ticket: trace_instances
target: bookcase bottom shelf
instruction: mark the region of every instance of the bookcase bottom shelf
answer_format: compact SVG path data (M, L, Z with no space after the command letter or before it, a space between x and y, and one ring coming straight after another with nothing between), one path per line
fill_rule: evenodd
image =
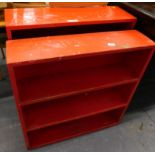
M108 111L110 112L101 113L87 117L81 119L75 120L68 122L52 126L46 128L28 132L28 137L30 145L29 148L35 148L44 145L67 139L97 130L104 128L106 128L114 125L118 123L120 119L121 115L124 110L124 107L122 107L114 110Z

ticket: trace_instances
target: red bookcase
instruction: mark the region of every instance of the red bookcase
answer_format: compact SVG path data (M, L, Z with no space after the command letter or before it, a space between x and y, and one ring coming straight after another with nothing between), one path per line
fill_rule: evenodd
M120 31L93 33L59 36L14 40L7 41L7 46L6 51L8 68L13 90L16 101L16 104L24 134L27 147L32 148L59 141L86 133L115 125L119 123L125 112L140 80L152 56L155 45L155 43L139 32L135 30L128 30L124 31Z
M29 8L7 9L5 11L5 18L7 34L9 39L27 38L32 37L48 36L55 35L73 34L78 33L85 33L101 31L118 30L132 29L136 22L136 18L130 14L118 7L114 6L102 6L104 7L90 8Z

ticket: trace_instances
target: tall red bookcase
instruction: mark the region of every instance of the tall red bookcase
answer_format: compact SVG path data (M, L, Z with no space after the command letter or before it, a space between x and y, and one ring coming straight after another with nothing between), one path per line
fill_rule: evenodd
M155 47L155 43L139 32L135 30L126 30L124 31L120 31L93 33L79 34L60 36L56 36L36 38L15 40L11 40L7 41L7 47L6 51L8 68L13 90L20 119L27 147L29 148L33 148L52 143L76 136L118 124L121 120L127 108L139 82L152 56Z
M132 29L136 22L136 18L132 15L120 8L116 6L102 6L104 7L90 8L29 8L7 9L5 11L5 20L8 39L15 39L24 38L37 37L53 35L75 34L76 33L85 33L101 31L119 30Z

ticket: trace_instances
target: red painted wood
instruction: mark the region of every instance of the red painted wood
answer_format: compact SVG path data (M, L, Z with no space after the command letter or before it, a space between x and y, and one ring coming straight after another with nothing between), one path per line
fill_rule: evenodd
M154 46L154 42L153 41L149 39L141 33L135 30L129 30L125 31L105 32L96 33L92 33L84 34L59 36L45 37L29 39L11 40L7 41L7 62L10 63L23 63L23 64L28 62L30 63L41 60L43 61L47 59L52 59L52 61L61 60L69 57L70 58L78 57L97 54L108 53L112 52L116 50L120 50L125 49L125 52L126 51L133 48L146 48L146 46Z
M115 125L118 123L120 113L122 113L123 108L117 108L119 109L114 109L108 112L102 113L100 113L93 115L80 119L69 122L64 123L53 126L35 131L29 132L28 134L30 141L30 145L36 147L37 147L51 143L64 140L70 138L81 135L81 134L88 133L105 128ZM43 136L40 136L41 135Z
M86 92L82 94L71 96L65 98L61 98L51 101L42 102L39 104L29 105L25 105L25 107L23 107L23 113L27 128L28 132L29 131L35 130L39 128L43 128L47 126L51 126L57 124L59 124L73 120L81 118L98 113L102 112L109 111L114 108L118 108L123 106L127 106L126 102L131 91L131 90L137 81L127 84L118 86L110 88L97 91ZM41 113L46 114L48 115L40 115Z
M98 29L106 30L110 30L111 26L113 30L120 29L132 29L134 26L136 22L136 18L127 12L120 8L115 6L102 6L104 7L92 8L26 8L10 9L6 9L5 12L5 20L8 37L8 39L11 39L15 37L13 33L17 33L16 36L20 35L24 38L28 35L32 37L36 37L36 35L39 35L44 32L46 33L43 35L55 34L56 30L58 34L62 34L66 31L68 35L68 33L78 33L83 32L80 27L86 31L91 28L91 31L95 31L94 27L90 28L90 25L100 25L102 26L98 26ZM51 31L51 29L46 30L48 29L46 28L56 28L60 27L60 29L53 29L53 31ZM73 26L78 26L78 28L73 29ZM87 26L81 26L83 25L89 25L89 27ZM69 29L66 28L69 27Z
M7 47L6 51L8 67L13 90L26 142L28 148L32 148L62 140L107 127L113 126L119 122L123 116L151 58L155 47L155 43L139 32L135 30L129 30L127 31L108 32L61 36L30 39L12 40L7 42ZM78 44L79 46L74 46Z

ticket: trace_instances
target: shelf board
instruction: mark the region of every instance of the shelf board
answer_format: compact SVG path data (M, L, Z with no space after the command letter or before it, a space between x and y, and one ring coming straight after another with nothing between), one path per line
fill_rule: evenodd
M120 94L120 90L121 92L127 90L124 88L129 86L125 85L124 86L124 87L121 86L117 88L112 88L107 90L103 90L91 92L87 94L81 94L76 96L72 96L68 98L64 98L52 101L45 102L38 104L28 106L22 109L25 122L28 131L38 130L37 129L43 128L54 125L59 124L73 120L75 120L97 114L97 113L101 113L115 109L121 107L126 107L127 105L126 100L128 99L124 99ZM42 112L45 115L41 115Z
M56 75L46 75L38 77L30 78L18 81L18 85L20 96L22 106L23 105L35 103L58 98L76 94L84 92L89 91L106 88L106 87L110 87L114 85L128 83L132 81L136 80L128 68L128 70L124 67L118 65L116 66L110 66L106 68L104 67L96 68L87 70L77 71L69 73L63 73Z
M66 122L62 124L60 124L46 128L34 131L27 133L29 138L31 148L32 147L37 147L51 143L53 143L59 141L76 136L78 136L82 134L87 133L104 128L109 127L113 125L118 123L120 115L124 109L125 108L119 108L105 113L101 113L87 117L76 120L70 122Z
M105 7L89 8L52 8L48 7L44 8L22 8L10 9L6 9L5 12L6 27L10 29L26 29L30 28L47 27L57 27L79 25L94 24L107 23L128 22L136 22L136 17L135 17L122 9L116 6L115 7L111 6L103 6ZM33 18L28 18L30 13ZM16 20L13 19L16 14ZM94 12L91 15L90 12ZM28 16L23 16L26 15ZM24 22L27 21L29 22Z
M104 110L98 110L100 111L89 113L91 114L84 115L77 117L76 117L62 121L58 122L50 123L40 126L36 127L34 127L27 129L27 132L30 132L46 128L57 125L64 123L70 122L71 121L75 121L83 118L92 116L98 114L106 112L120 108L124 108L125 109L127 105L125 104L121 104L123 105L115 106L112 108L111 108Z
M50 61L66 59L80 57L82 57L86 55L92 55L108 53L114 53L132 51L136 50L140 52L141 52L142 49L147 49L155 47L155 43L151 40L139 32L135 30L127 30L125 31L118 31L106 32L92 33L78 34L72 35L54 36L42 37L25 39L11 40L6 42L7 48L6 56L7 60L7 64L14 64L20 65L25 64L27 65L33 62L38 63L41 61L45 61L50 60ZM130 61L132 60L127 60Z

